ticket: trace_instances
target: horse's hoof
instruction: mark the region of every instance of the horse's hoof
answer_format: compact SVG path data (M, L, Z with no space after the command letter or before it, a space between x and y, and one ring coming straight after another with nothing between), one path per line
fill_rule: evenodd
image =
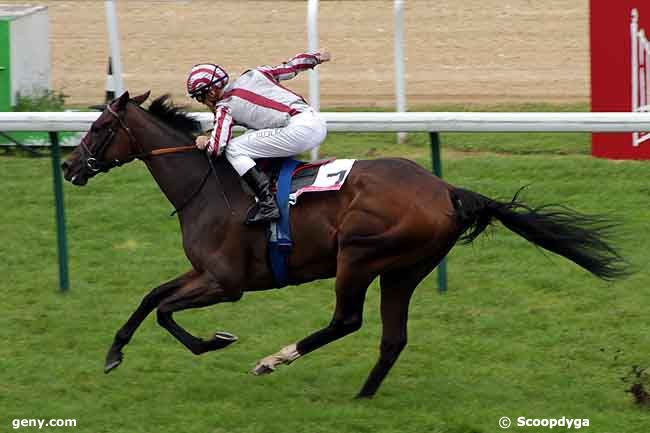
M105 363L104 372L107 374L121 364L123 359L123 355L122 352L109 352Z
M236 336L230 333L221 331L216 333L213 338L205 343L207 351L211 351L220 349L224 348L237 341L238 339Z
M216 332L214 338L225 342L227 341L229 345L230 344L238 340L238 337L228 332L222 331L218 331L220 332Z
M251 371L252 374L257 376L274 373L275 369L269 365L260 363L258 363Z

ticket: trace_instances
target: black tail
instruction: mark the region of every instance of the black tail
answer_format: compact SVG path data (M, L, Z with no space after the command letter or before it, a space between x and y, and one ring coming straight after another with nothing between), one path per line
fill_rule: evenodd
M500 202L471 191L457 188L452 191L452 200L463 228L461 240L470 243L484 231L495 218L509 229L535 244L545 249L563 256L604 280L612 280L628 275L627 266L620 254L604 240L616 225L605 217L585 215L562 206L546 205L533 208L517 200L519 191L510 202Z

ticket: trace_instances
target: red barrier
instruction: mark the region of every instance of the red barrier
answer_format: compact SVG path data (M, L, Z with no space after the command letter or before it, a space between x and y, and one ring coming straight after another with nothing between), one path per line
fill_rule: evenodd
M593 112L616 112L646 111L639 107L648 106L650 93L650 65L647 64L650 57L638 54L641 51L638 32L633 35L633 11L636 10L638 31L645 28L650 33L650 6L647 0L590 0L591 82L591 107ZM592 138L592 156L614 159L650 159L650 140L638 143L644 136L627 133L593 133ZM637 46L637 68L633 68L633 44ZM637 71L634 75L633 69Z

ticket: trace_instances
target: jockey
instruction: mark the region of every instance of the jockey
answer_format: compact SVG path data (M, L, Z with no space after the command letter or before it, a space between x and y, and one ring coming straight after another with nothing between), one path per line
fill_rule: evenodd
M196 146L201 150L206 149L209 155L217 156L225 152L226 158L241 177L253 190L258 199L258 204L249 210L246 223L253 224L276 220L280 214L268 177L256 167L255 158L289 157L306 151L322 144L327 132L325 121L301 96L280 85L280 81L293 78L300 72L313 68L331 58L327 51L312 53L301 53L279 66L262 66L248 70L230 84L227 72L217 64L198 64L192 68L187 80L187 90L190 96L211 109L214 114L214 128L210 136L200 136L196 138ZM232 125L242 125L250 130L240 136L231 138Z

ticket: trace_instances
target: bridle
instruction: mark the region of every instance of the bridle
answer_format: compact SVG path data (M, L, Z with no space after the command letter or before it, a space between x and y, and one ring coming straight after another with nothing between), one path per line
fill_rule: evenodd
M94 152L91 152L88 146L89 134L86 134L81 141L80 145L84 152L85 166L91 171L95 173L100 172L107 172L111 169L133 161L135 159L144 159L153 156L192 151L198 151L197 146L184 146L168 148L156 149L144 152L124 119L108 104L105 109L118 121L119 128L115 129L112 124L108 128L109 132L105 139L97 146ZM129 148L135 148L137 152L129 155L124 159L103 160L103 156L106 150L113 141L120 129L125 131L128 135L130 144Z
M109 133L107 136L97 148L93 154L88 147L88 140L89 134L86 134L81 141L80 145L84 152L85 166L94 173L103 172L107 172L111 169L133 161L135 159L145 159L150 157L183 152L199 151L195 145L164 148L145 151L141 147L124 119L108 104L105 109L118 121L119 128L123 130L128 134L130 143L130 148L135 148L137 153L128 155L125 159L115 159L108 161L102 159L103 154L112 142L119 130L114 129L112 125L108 127ZM213 172L217 183L220 183L217 172L214 166L212 159L208 156L209 167L198 187L194 191L171 215L178 213L189 204L197 194L201 191L211 172ZM222 195L228 207L232 213L232 207L226 194L222 188Z

